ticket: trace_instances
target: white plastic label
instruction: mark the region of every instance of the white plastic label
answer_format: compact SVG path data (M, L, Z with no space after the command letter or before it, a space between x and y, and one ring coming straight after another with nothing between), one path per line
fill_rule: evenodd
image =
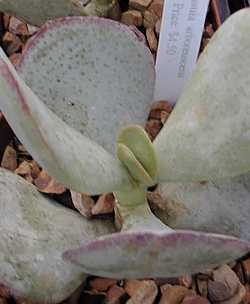
M167 100L172 103L176 102L182 91L185 84L190 77L195 66L198 54L207 11L209 0L165 0L164 4L159 44L156 61L156 82L154 100Z

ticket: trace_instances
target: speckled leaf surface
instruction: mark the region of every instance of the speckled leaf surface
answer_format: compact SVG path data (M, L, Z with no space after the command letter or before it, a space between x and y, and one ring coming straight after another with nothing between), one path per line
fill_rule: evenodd
M123 188L129 185L129 181L128 174L119 161L101 147L66 124L44 105L34 93L29 88L17 74L7 58L1 52L0 77L0 88L1 92L0 101L0 107L15 133L31 154L48 173L60 182L75 191L95 194L112 191L118 188Z
M22 19L31 24L40 26L50 19L54 19L60 17L66 16L81 15L90 15L107 16L112 9L116 5L116 0L59 0L17 0L0 0L0 10L6 13L17 16L17 17Z
M57 303L63 300L67 297L83 282L86 277L82 269L62 259L62 252L73 247L78 246L84 242L102 234L114 232L113 226L110 222L88 221L79 214L63 207L39 193L34 186L28 183L20 177L4 169L0 169L0 258L0 283L9 288L16 297L27 299L35 303Z
M141 39L128 27L117 22L101 18L91 17L74 17L70 18L64 18L47 23L41 30L27 45L19 68L19 72L29 86L49 108L72 127L101 145L107 150L115 154L115 145L118 133L120 129L132 123L137 124L144 124L153 98L154 78L154 68L153 57Z
M165 232L151 232L146 230L138 232L124 232L118 233L97 239L77 249L68 251L64 254L64 258L72 261L80 268L93 274L107 277L126 278L165 277L175 277L180 275L194 273L208 269L233 260L247 253L250 248L250 243L226 236L201 233L186 231L180 231L169 233ZM105 264L103 258L105 254Z
M249 33L250 29L250 10L246 9L236 13L227 20L215 34L200 58L191 80L184 91L170 117L154 143L159 162L159 178L163 181L196 181L211 180L223 177L234 176L248 172L250 168L250 85L250 75L249 71L250 63L249 51L250 47Z
M157 214L165 223L175 229L189 229L233 235L246 240L250 241L250 226L249 222L250 206L250 174L236 177L222 181L218 181L203 183L168 183L158 185L157 192L163 197L162 207Z

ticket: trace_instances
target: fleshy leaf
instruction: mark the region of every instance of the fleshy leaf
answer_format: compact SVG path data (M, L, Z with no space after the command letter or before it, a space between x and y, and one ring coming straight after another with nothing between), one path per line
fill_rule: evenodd
M17 74L13 67L1 51L0 76L0 88L1 92L0 103L0 107L15 133L31 154L48 173L58 181L75 191L95 194L114 191L118 188L123 188L130 184L128 174L119 161L101 147L66 124L44 105L22 80Z
M158 232L140 231L142 232L126 232L116 233L90 242L77 249L68 251L64 254L64 258L73 262L80 268L90 273L101 276L119 278L169 277L175 277L180 275L193 273L206 270L219 265L233 260L247 253L250 248L250 243L239 240L235 238L221 235L200 233L188 231L180 231L168 233Z
M218 181L203 183L169 183L159 185L157 191L163 199L161 205L162 207L156 213L158 217L168 225L175 229L190 229L209 232L233 235L242 239L250 241L250 226L249 222L250 206L250 174L233 178L222 181Z
M153 185L153 181L151 177L144 168L132 152L126 145L119 143L118 142L117 149L117 155L120 160L127 169L132 178L137 182L143 185Z
M250 58L249 54L250 44L249 34L250 28L250 10L246 9L236 13L227 20L215 34L200 58L191 80L184 91L166 124L154 143L159 162L159 177L161 181L194 181L213 180L219 178L239 175L248 172L250 168L250 88L249 84L250 80Z
M135 157L140 163L146 171L151 178L155 178L157 171L157 161L153 145L149 137L143 128L134 124L123 129L120 133L117 140L118 144L122 144L126 146L133 153Z
M65 262L62 258L63 251L78 246L84 242L106 233L114 232L113 224L107 221L88 221L79 214L74 211L65 208L61 206L54 201L44 196L37 191L34 186L30 184L20 177L4 169L0 169L0 258L0 286L6 286L10 291L13 296L27 300L36 303L59 303L71 294L84 280L86 276L83 271L71 263Z
M72 127L101 145L107 150L115 154L117 134L120 129L130 124L144 124L153 98L154 80L154 65L152 55L140 38L128 27L117 22L101 18L91 17L73 17L69 18L63 18L47 23L35 37L28 44L18 71L29 86L49 108Z
M91 15L106 16L110 13L117 3L117 0L107 0L103 1L97 0L59 0L17 0L0 0L0 10L11 15L14 15L22 19L31 24L40 26L47 21L53 19L60 17L66 16L81 15Z

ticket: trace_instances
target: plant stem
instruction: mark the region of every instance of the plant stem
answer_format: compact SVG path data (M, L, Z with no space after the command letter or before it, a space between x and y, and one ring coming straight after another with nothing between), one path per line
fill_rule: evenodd
M116 220L118 228L124 231L138 231L142 230L155 231L159 231L163 230L165 233L167 228L167 230L172 231L172 230L164 224L157 218L153 215L149 207L146 197L146 190L136 186L133 191L121 192L116 192L115 196L117 200Z

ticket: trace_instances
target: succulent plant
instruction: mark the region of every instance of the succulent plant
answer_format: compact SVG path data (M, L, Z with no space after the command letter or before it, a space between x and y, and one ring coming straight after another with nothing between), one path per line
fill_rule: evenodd
M64 209L35 191L32 185L1 169L0 174L1 207L0 224L0 243L5 249L0 255L0 280L13 294L40 302L56 302L67 296L84 278L84 273L120 278L165 277L200 271L228 262L245 254L250 250L250 235L245 212L249 210L247 199L249 186L247 177L235 177L250 171L250 150L249 129L250 125L249 46L250 11L243 10L231 17L214 36L209 45L200 58L195 71L165 126L152 144L141 126L144 122L153 97L154 87L154 61L140 34L117 22L95 17L68 17L48 22L28 43L17 72L2 51L0 66L0 107L16 134L32 155L49 174L74 191L91 194L114 192L117 201L116 216L116 233L111 223L95 223ZM161 195L165 198L166 210L159 213L159 218L152 214L146 199L147 188L158 183ZM49 278L53 278L43 289L42 294L39 287ZM242 208L235 208L234 203L238 203ZM201 186L200 181L209 181ZM207 190L199 192L205 185Z
M33 25L41 26L43 24L48 20L66 16L85 16L90 15L103 16L112 16L117 14L118 6L117 0L51 0L0 0L0 11L13 15Z

